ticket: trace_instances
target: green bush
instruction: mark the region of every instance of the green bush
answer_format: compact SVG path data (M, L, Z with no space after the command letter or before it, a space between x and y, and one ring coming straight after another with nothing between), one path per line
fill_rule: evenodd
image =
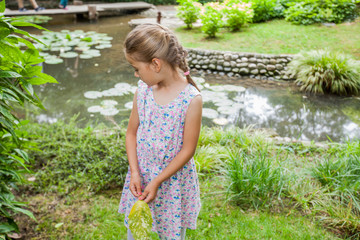
M180 19L184 21L184 23L188 26L186 27L190 29L192 28L192 24L196 22L199 18L199 16L201 8L201 4L199 3L195 0L177 0L180 6L176 7L177 11L177 15Z
M307 25L316 23L327 22L339 23L343 22L347 20L352 20L356 18L357 14L356 5L354 0L324 0L320 1L316 0L307 0L295 3L284 12L286 20L291 22L297 24Z
M19 213L25 214L34 219L33 214L24 208L26 204L17 201L12 191L17 188L17 184L23 183L23 174L28 171L29 158L26 151L31 144L25 137L26 133L18 129L21 123L14 114L14 107L18 107L23 106L26 102L39 107L42 107L41 103L34 91L33 86L49 82L56 82L56 80L47 74L42 73L42 67L37 65L44 61L39 55L38 51L30 41L24 38L24 36L35 41L39 41L23 30L16 27L31 26L42 29L44 29L39 26L22 21L16 18L10 18L3 15L5 8L5 1L0 1L0 97L0 202L0 239L5 239L9 233L19 231L18 225L14 220L14 214ZM17 43L23 43L26 47L20 51Z
M313 93L332 93L341 95L352 94L358 94L360 89L360 63L349 56L342 54L321 50L313 50L315 51L304 52L296 55L292 61L288 64L289 72L296 75L296 82L301 85L301 89Z
M283 167L278 166L276 157L269 156L265 145L262 150L262 151L256 154L248 154L243 151L235 150L233 149L229 151L229 158L225 168L227 177L229 181L228 189L230 194L230 199L241 205L249 205L258 208L262 206L266 207L274 200L281 200L287 190L290 177Z
M277 0L247 0L244 2L250 2L254 11L253 22L255 23L264 22L272 19L278 17L278 15L281 15L281 10L277 4ZM279 9L280 10L280 14L279 11ZM277 9L275 8L278 7Z
M123 185L128 168L125 145L125 138L123 132L119 130L98 127L97 130L89 125L85 128L77 128L75 118L68 123L62 121L52 124L35 124L29 125L27 130L34 135L33 139L36 143L41 152L35 151L30 153L35 163L34 168L36 180L33 186L39 191L49 191L54 190L64 194L80 188L95 192L112 187L119 187Z
M216 2L205 3L203 11L200 17L202 24L202 30L209 38L213 38L216 37L216 33L223 27L223 19L222 21L223 15L222 13L224 6Z
M224 5L225 3L225 7L223 11L224 13L225 22L225 26L230 28L231 31L236 31L240 30L240 28L246 25L252 21L253 15L253 11L251 8L251 4L247 4L242 2L239 0L225 0Z

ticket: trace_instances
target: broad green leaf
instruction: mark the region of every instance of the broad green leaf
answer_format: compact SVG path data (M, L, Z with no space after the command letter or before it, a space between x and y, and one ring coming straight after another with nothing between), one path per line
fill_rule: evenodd
M6 37L13 32L12 31L12 30L8 28L7 24L6 24L2 22L0 22L0 39L2 39Z
M139 200L133 205L133 206L130 212L129 217L129 228L135 240L145 240L150 239L150 234L152 226L153 219L152 218L150 209L147 203L143 201Z
M11 23L13 26L22 27L28 26L37 28L38 29L48 31L50 31L45 28L36 24L31 23L17 20L15 19L16 20L11 22Z
M5 9L5 0L0 0L0 13L4 13Z
M49 75L44 73L41 73L37 74L37 76L27 81L33 85L38 85L46 83L59 83L56 80L56 79Z
M20 155L27 163L29 160L28 154L24 151L20 149L14 149L14 151Z
M0 223L0 234L3 234L12 232L17 230L15 226L14 228L14 226L7 223Z
M15 72L11 71L0 71L0 78L14 78L21 77L23 76Z
M25 51L23 55L23 59L25 64L29 64L33 65L38 64L44 61L43 58L40 57L39 54L38 50L29 48Z
M42 71L42 66L35 66L30 65L26 66L24 71L21 72L22 76L24 77L28 77L30 78L38 76Z
M34 93L33 86L29 83L25 81L21 81L22 86L30 95L34 95Z
M33 214L33 213L28 210L21 208L16 208L12 209L16 212L19 212L24 214L30 217L31 219L36 220L36 219Z

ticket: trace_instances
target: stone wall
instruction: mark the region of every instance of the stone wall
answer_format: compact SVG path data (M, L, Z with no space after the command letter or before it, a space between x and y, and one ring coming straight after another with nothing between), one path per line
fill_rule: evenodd
M287 64L292 60L293 56L291 55L274 55L250 53L242 53L196 49L187 49L189 54L187 59L190 68L196 69L208 73L240 77L241 76L265 80L295 80L287 72Z

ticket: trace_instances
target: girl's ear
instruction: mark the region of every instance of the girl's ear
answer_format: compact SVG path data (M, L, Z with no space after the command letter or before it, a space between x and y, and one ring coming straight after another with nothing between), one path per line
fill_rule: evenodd
M162 65L162 61L161 60L157 58L153 58L151 64L154 69L156 73L159 73L161 69Z

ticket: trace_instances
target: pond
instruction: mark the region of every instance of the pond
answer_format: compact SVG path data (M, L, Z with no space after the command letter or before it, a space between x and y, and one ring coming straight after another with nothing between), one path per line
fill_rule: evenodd
M235 125L241 127L252 126L256 128L272 129L281 136L304 140L324 141L330 139L334 141L344 141L351 139L360 138L360 98L352 97L322 96L309 96L299 92L297 87L293 83L258 80L254 79L241 79L208 75L202 76L198 73L193 75L207 80L201 84L204 98L204 110L203 125L212 126L220 125L225 126ZM80 29L84 31L95 31L101 33L106 33L114 39L110 40L113 47L100 50L101 56L89 59L65 59L64 63L54 65L44 64L44 71L57 79L60 84L47 84L38 87L38 94L47 110L35 114L38 122L53 122L59 119L69 119L76 114L86 122L90 121L112 125L128 119L130 112L129 108L138 79L134 78L133 69L125 60L122 47L125 36L131 30L127 23L130 19L141 17L136 15L106 18L101 18L95 23L82 22L74 23L72 19L62 19L63 23L59 24L59 20L54 19L55 24L45 26L50 30L58 32L65 29L72 31ZM31 30L34 34L40 32ZM225 90L223 85L229 85ZM97 96L93 93L102 93ZM105 110L110 108L110 112Z

